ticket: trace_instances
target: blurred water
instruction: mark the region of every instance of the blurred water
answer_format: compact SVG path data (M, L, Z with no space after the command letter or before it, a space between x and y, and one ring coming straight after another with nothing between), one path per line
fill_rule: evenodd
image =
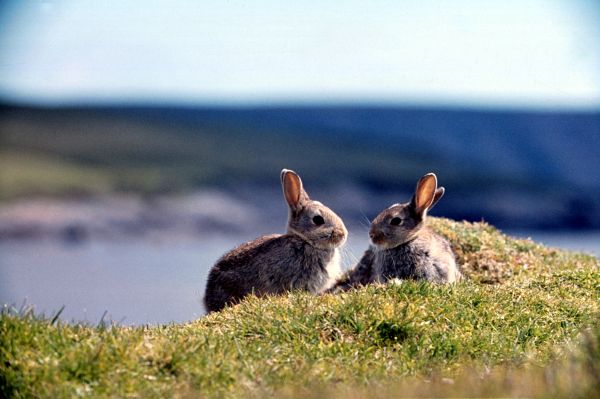
M34 306L37 313L43 312L48 316L65 305L61 318L68 321L86 321L96 325L106 311L105 319L128 325L191 321L203 315L202 297L208 270L223 253L249 237L215 237L203 239L189 237L165 240L90 241L75 245L69 245L49 240L6 241L0 244L0 303L19 306L23 303ZM513 235L532 238L552 246L600 254L600 232L560 233L513 231ZM349 267L368 245L361 232L355 232L349 241L343 257L344 265Z
M65 320L87 321L97 324L106 310L109 319L126 324L135 324L190 320L202 315L201 294L207 273L206 265L214 261L228 243L221 239L212 239L200 242L190 240L165 243L139 240L131 242L105 241L88 242L80 245L66 245L51 241L27 241L4 243L0 245L2 256L0 262L0 302L19 305L24 301L29 305L34 305L37 312L51 313L66 305L61 317Z

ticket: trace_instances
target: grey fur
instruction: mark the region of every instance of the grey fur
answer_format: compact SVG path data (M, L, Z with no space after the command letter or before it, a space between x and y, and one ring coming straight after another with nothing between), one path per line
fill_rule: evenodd
M252 293L257 295L280 294L290 290L302 289L317 294L329 288L341 274L339 248L346 241L347 231L341 219L331 210L317 201L312 201L304 190L300 178L295 172L284 169L281 174L284 196L289 207L288 230L286 234L265 236L239 246L220 258L209 273L204 300L205 308L209 312L220 310L227 305L236 303L246 296ZM315 215L323 218L323 224L317 225L314 221Z
M384 283L392 279L404 279L425 280L437 283L448 283L456 281L460 275L456 266L454 255L447 240L435 234L429 230L422 229L419 235L411 241L393 248L375 251L372 266L372 281Z
M426 226L426 214L439 200L445 192L443 187L438 188L436 174L430 173L420 179L412 199L409 203L395 204L381 212L372 222L369 234L371 238L372 244L357 265L343 276L328 292L336 292L371 283L383 283L395 279L406 279L425 280L437 283L452 283L461 278L450 244L446 239L436 234ZM399 220L399 224L393 224Z

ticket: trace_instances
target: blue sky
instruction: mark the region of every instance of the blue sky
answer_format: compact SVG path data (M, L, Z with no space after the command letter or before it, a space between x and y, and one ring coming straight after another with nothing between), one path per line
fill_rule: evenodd
M262 103L293 102L372 102L551 108L600 109L600 6L596 0L444 1L414 0L400 1L194 1L50 1L32 0L5 2L0 15L0 97L11 100L50 103L105 102Z

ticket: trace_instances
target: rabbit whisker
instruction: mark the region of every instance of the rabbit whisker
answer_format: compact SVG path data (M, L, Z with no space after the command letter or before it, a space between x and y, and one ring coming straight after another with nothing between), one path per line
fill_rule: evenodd
M341 249L342 257L344 260L348 260L351 267L357 263L358 263L358 259L350 249L346 247L345 247Z
M367 224L366 225L367 228L369 228L371 224L371 222L364 212L361 210L359 210L359 211L364 218L364 220L365 220ZM362 222L361 220L361 224L362 226Z

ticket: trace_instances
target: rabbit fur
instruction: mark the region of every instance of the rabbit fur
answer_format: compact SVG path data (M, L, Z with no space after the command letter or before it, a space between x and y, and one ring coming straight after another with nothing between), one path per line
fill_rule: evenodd
M279 294L292 290L305 290L317 295L332 286L341 274L341 259L338 248L346 242L347 231L341 219L331 210L320 202L311 200L304 189L300 176L291 170L283 169L281 173L281 182L284 196L289 208L287 233L264 236L241 245L221 257L209 272L204 301L207 312L217 311L228 305L234 304L251 293L256 295Z
M445 189L437 186L437 177L432 172L422 177L418 182L415 193L410 202L402 204L394 204L380 213L372 222L369 233L372 245L367 249L356 266L344 275L328 292L336 292L371 283L385 283L391 280L404 279L425 280L436 283L451 283L461 279L461 274L456 264L455 257L448 241L435 233L426 225L427 213L440 199L444 195Z

